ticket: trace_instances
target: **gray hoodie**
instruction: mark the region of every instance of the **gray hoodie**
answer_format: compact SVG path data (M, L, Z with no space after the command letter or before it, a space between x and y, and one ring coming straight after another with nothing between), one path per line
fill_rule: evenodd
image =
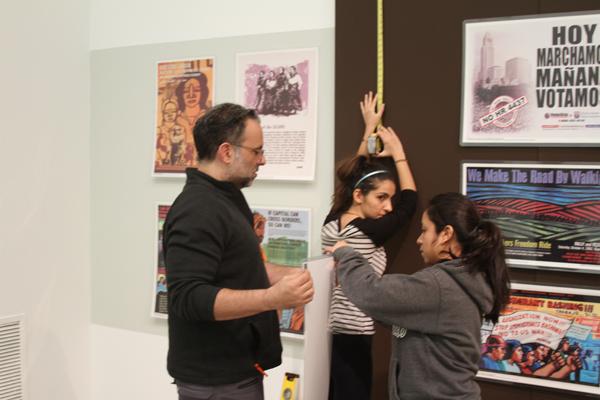
M400 274L390 274L378 277L362 256L349 247L337 249L333 256L338 262L338 278L347 297L370 317L393 327L392 350L389 373L389 398L406 400L413 399L480 399L480 390L474 378L478 370L481 343L480 334L482 315L492 310L493 294L482 273L469 273L459 259L437 264L410 275Z

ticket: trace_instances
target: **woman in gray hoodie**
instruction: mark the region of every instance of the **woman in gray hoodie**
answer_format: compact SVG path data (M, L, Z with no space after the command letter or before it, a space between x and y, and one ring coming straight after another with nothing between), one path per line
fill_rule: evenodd
M480 399L480 390L474 379L478 369L481 342L480 329L484 318L496 322L509 297L509 280L500 230L492 223L481 219L474 204L463 195L456 193L446 193L434 197L422 217L422 232L417 240L423 260L429 267L411 275L399 274L377 275L361 255L343 242L339 242L331 249L338 264L338 278L345 294L359 308L376 320L393 326L393 338L389 377L389 399Z

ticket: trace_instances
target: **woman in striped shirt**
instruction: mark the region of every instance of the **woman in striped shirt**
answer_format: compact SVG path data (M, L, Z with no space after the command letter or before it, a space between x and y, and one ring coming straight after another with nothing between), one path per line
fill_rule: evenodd
M356 156L340 165L336 173L338 179L331 210L322 227L321 236L323 247L333 246L338 241L343 240L363 255L377 274L382 275L386 267L385 241L406 224L414 213L416 205L416 187L401 142L391 128L380 127L377 133L384 145L384 150L375 157L392 157L400 182L400 191L396 190L394 174L379 162L369 158L366 144L368 136L376 129L384 109L375 112L376 97L369 93L360 104L365 126L364 136ZM332 295L329 320L329 328L333 335L329 400L370 399L372 376L372 359L371 355L372 337L375 332L373 320L358 309L345 295L336 281Z

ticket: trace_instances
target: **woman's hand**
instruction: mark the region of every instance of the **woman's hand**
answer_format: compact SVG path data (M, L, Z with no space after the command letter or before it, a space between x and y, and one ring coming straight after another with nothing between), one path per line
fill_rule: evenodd
M346 242L342 240L337 242L334 246L326 246L324 249L325 254L333 254L337 249L348 246L347 242ZM339 286L338 273L337 274L338 261L334 259L334 270L335 272L334 283L336 287Z
M369 93L364 95L364 100L360 102L360 107L363 118L365 125L365 135L373 133L380 121L385 108L383 104L380 109L376 112L377 98L377 94L373 95L373 94L370 90Z
M360 107L365 127L362 140L359 145L357 152L357 156L363 156L368 157L369 155L367 145L368 138L375 130L381 119L384 109L384 105L382 104L381 108L376 112L377 99L377 95L370 92L364 95L364 99L360 103Z
M391 127L385 128L387 127L382 126L378 129L377 134L381 139L384 145L383 151L377 154L377 157L392 157L394 161L401 160L405 160L406 156L401 141Z
M328 246L324 247L324 250L325 254L333 254L337 249L348 246L347 242L346 242L342 240L340 241L339 241L333 246Z

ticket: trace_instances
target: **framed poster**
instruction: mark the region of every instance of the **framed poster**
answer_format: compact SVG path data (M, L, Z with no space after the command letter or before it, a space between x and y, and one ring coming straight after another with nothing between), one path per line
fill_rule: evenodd
M168 315L167 298L167 293L166 272L165 263L162 246L163 232L163 227L166 216L170 208L170 205L162 204L157 204L157 238L155 250L155 256L154 281L152 293L153 293L153 301L151 314L153 317L164 318L166 319Z
M463 162L461 168L461 192L475 202L483 217L496 223L502 231L507 259L510 266L530 268L550 268L581 272L600 273L600 164L566 164L522 163Z
M253 207L254 228L263 256L264 262L294 267L302 267L304 261L310 256L310 210L299 208ZM295 308L278 310L281 331L294 334L304 334L304 307L300 306Z
M314 48L255 53L241 53L237 55L236 78L236 101L248 108L256 109L260 117L264 135L264 146L267 163L259 170L257 179L272 180L313 180L315 172L317 127L317 92L318 70L318 50Z
M600 30L598 26L600 13L583 13L554 14L483 20L466 20L463 26L463 79L462 94L461 145L492 146L600 146L600 113L598 109L600 97Z
M192 167L196 164L197 156L192 131L196 120L200 117L212 106L214 97L214 58L199 58L190 60L158 62L157 69L156 106L153 176L184 176L184 172L187 167Z
M584 393L600 395L600 290L545 286L512 283L509 304L500 317L497 324L483 324L482 329L482 351L478 378L508 382L535 385Z

